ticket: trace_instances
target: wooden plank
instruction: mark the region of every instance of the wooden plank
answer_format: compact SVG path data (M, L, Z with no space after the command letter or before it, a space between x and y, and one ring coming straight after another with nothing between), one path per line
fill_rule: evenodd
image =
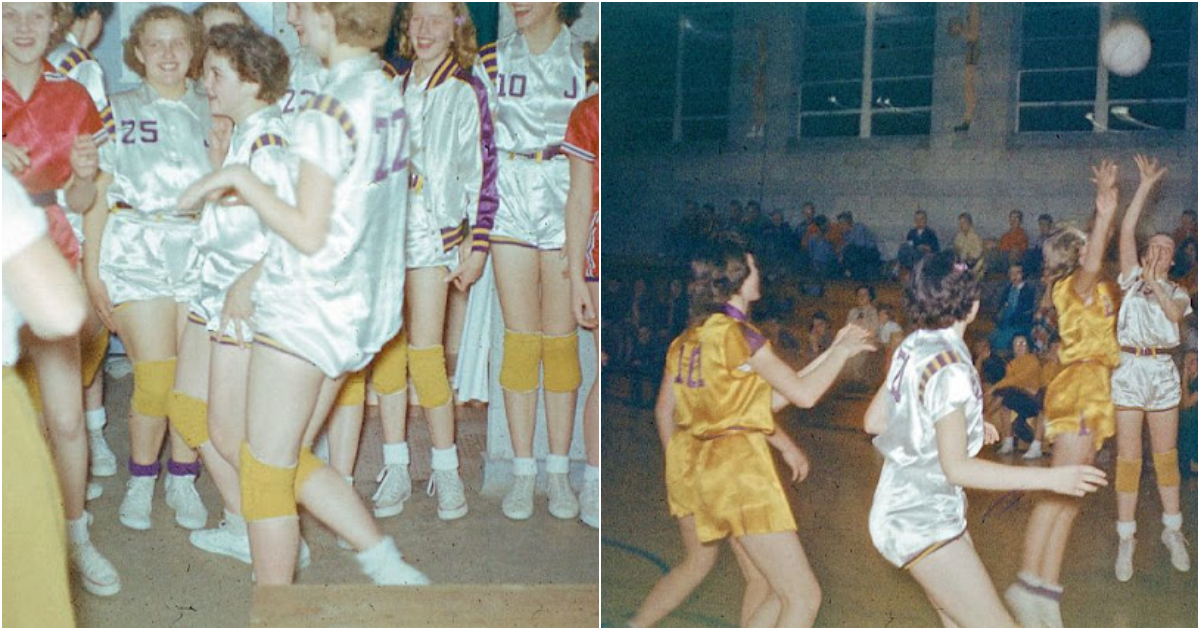
M371 585L303 585L254 587L250 625L258 627L599 627L599 584L569 585L521 585L460 584L417 587L383 587Z

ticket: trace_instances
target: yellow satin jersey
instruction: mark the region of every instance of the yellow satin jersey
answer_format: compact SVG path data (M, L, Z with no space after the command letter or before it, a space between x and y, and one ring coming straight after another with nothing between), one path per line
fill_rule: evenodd
M744 320L746 316L728 306L726 312L712 315L700 326L689 329L673 341L669 349L665 369L672 377L676 402L676 427L700 438L712 437L730 430L747 430L771 433L775 428L771 404L772 387L747 364L748 359L768 342L756 328Z
M1115 334L1117 319L1117 303L1110 285L1103 281L1097 283L1090 300L1086 302L1076 294L1072 287L1073 274L1055 283L1052 298L1058 314L1058 328L1062 341L1059 352L1060 361L1064 366L1077 361L1090 360L1112 368L1119 364L1119 348Z

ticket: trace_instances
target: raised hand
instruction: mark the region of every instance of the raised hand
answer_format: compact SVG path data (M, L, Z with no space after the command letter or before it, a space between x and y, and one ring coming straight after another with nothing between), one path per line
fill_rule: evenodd
M89 181L94 180L99 170L99 153L98 148L93 137L89 135L78 135L72 145L69 156L69 160L74 176L80 179Z
M875 334L856 324L850 323L837 332L831 348L839 348L846 352L848 357L854 356L867 351L874 351L876 347L873 342Z
M1158 183L1167 172L1168 168L1160 166L1157 159L1144 156L1139 154L1134 156L1134 160L1137 165L1139 170L1140 180L1139 187L1143 187L1148 188Z
M1096 184L1096 197L1095 201L1097 216L1109 218L1114 217L1117 210L1119 195L1117 183L1119 172L1117 165L1110 160L1104 159L1099 166L1092 168L1094 176L1091 181Z
M1046 469L1053 474L1053 480L1049 489L1057 493L1079 497L1095 491L1099 488L1107 485L1106 474L1101 470L1092 466L1082 465L1073 465Z

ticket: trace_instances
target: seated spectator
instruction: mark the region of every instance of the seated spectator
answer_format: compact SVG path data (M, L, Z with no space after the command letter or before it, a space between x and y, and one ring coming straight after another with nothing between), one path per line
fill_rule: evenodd
M1180 222L1173 234L1173 239L1176 244L1180 244L1189 239L1195 240L1197 237L1197 215L1195 210L1188 209L1181 212Z
M809 363L832 345L833 338L828 318L823 311L819 310L813 314L808 335L805 341L802 354L804 364Z
M850 226L848 222L841 220L845 212L835 216L835 220L826 227L825 232L825 237L833 246L836 251L840 252L844 244L844 240L845 234Z
M816 214L815 205L811 202L804 202L801 209L801 217L800 221L796 227L796 233L802 248L806 248L806 242L809 234L817 229L815 225Z
M861 285L856 290L856 306L849 310L846 323L855 323L869 331L877 331L880 324L879 312L874 305L875 293L874 289L867 285Z
M1038 217L1038 233L1022 260L1022 266L1029 277L1040 277L1042 268L1043 256L1042 246L1049 235L1054 229L1053 217L1049 214L1044 213Z
M959 261L975 269L977 274L980 272L984 248L982 239L973 226L973 219L971 214L965 212L959 215L959 231L954 240L954 248Z
M988 385L993 385L1003 379L1006 371L1006 364L1002 358L992 352L992 347L988 339L979 339L973 349L974 365L986 390Z
M828 222L824 215L818 215L814 222L814 231L810 235L806 245L809 255L813 275L820 279L829 278L837 272L837 257L834 245L827 239L826 234Z
M1037 396L1041 383L1041 365L1036 355L1029 352L1029 344L1026 336L1018 335L1012 338L1013 359L1007 364L1004 378L990 387L992 412L999 417L999 423L993 422L999 428L1003 439L997 451L1001 454L1011 454L1015 451L1014 425L1018 436L1029 442L1033 442L1033 434L1028 424L1029 419L1037 417L1041 409Z
M1040 374L1040 385L1037 396L1038 405L1044 403L1045 391L1050 382L1054 380L1061 368L1058 353L1060 342L1056 336L1049 343L1047 351L1040 354L1041 369ZM1039 413L1034 432L1034 437L1029 448L1023 458L1027 460L1038 459L1044 455L1042 448L1045 429L1045 418Z
M1023 227L1023 213L1017 209L1009 213L1009 230L1001 236L997 248L1003 257L1002 264L1007 265L1015 264L1020 262L1029 248L1029 238Z
M768 277L773 278L781 274L785 274L798 270L800 250L794 238L794 234L789 225L785 222L781 211L775 210L770 213L768 220L757 237L757 246L751 247L756 254L764 260L764 267L772 270L767 272Z
M914 214L914 227L907 233L905 242L900 248L897 258L901 267L905 269L911 269L924 255L941 251L937 235L927 224L927 213L923 210L917 210Z
M842 246L840 250L840 256L842 267L850 278L861 281L874 281L879 277L881 262L881 255L874 235L863 223L855 223L852 214L847 211L838 216L839 222L845 225Z
M1180 403L1178 438L1179 452L1179 463L1183 475L1196 476L1197 472L1197 354L1196 347L1191 347L1185 352L1183 360L1183 369L1181 374L1183 398Z
M996 327L988 338L993 348L1009 348L1015 335L1019 335L1028 338L1031 332L1036 304L1036 292L1033 284L1025 282L1023 270L1020 264L1014 264L1009 266L1008 281L1002 293L1004 300L995 317Z
M1191 293L1196 291L1195 275L1197 260L1197 238L1195 234L1179 242L1170 275L1171 279L1176 280L1183 288Z

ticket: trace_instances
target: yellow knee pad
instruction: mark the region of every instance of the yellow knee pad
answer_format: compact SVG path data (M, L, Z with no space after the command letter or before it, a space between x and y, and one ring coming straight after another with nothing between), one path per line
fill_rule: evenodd
M578 353L578 336L576 332L572 332L565 336L543 336L543 380L546 391L553 392L570 392L576 390L581 384L581 374Z
M92 385L107 354L110 338L109 331L102 327L98 332L81 342L81 371L82 383L85 388Z
M372 383L376 391L381 395L388 396L406 389L408 376L408 354L407 335L403 331L386 344L374 360L372 371Z
M189 446L194 450L209 440L209 436L207 424L207 403L178 391L171 391L168 398L166 411L170 424Z
M1181 477L1178 462L1178 453L1176 448L1166 452L1153 454L1153 459L1158 485L1161 487L1178 487L1181 483Z
M296 469L296 475L294 483L294 493L296 497L299 497L302 487L307 481L311 475L326 465L324 461L314 455L310 448L302 448L300 452Z
M133 365L134 377L134 388L131 405L134 412L144 416L163 417L167 415L168 398L174 384L175 376L176 359L172 358L164 361L135 361Z
M438 345L426 348L416 348L409 345L412 381L422 407L428 409L438 408L449 402L451 398L451 390L447 374L444 346Z
M274 518L297 516L295 496L295 485L297 477L297 467L277 467L258 460L250 449L248 443L243 442L241 446L239 475L242 498L242 512L246 520L251 522Z
M1117 461L1115 489L1119 493L1136 494L1139 489L1142 466L1142 459L1124 459L1118 457Z
M364 370L350 374L344 382L339 392L336 404L337 407L350 406L359 406L363 404L365 400L366 375Z
M515 392L528 392L536 390L538 383L543 339L541 333L526 333L506 330L504 337L504 354L500 373L499 382L504 389Z

